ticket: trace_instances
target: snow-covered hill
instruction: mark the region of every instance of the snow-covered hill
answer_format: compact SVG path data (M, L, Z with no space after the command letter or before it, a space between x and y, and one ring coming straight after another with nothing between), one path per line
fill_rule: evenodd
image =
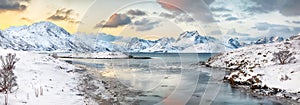
M15 50L22 50L26 51L30 50L37 51L53 51L57 50L66 52L67 51L79 51L81 52L92 51L91 47L79 40L78 40L64 29L50 22L39 22L33 24L29 26L25 26L11 27L3 31L2 32L0 39L1 43L1 47L6 48L11 48Z
M79 75L73 72L66 72L71 70L79 69L74 66L60 61L49 56L42 55L30 52L24 52L9 50L0 49L0 55L5 56L9 53L15 53L17 58L21 59L16 63L14 72L16 76L17 87L18 89L12 93L8 93L8 105L25 105L23 104L32 105L63 105L61 104L68 105L81 105L85 104L84 100L84 96L76 95L81 93L78 89L78 85ZM5 95L6 94L0 93L0 105L4 105Z
M209 59L207 65L214 67L229 68L235 70L224 78L229 81L232 85L242 86L248 86L253 92L265 95L273 95L287 98L295 100L300 101L300 93L299 95L300 89L300 76L299 78L300 72L300 39L298 39L300 35L296 35L298 36L293 36L293 40L288 41L265 44L254 45L241 48L231 51L220 54ZM285 64L280 64L278 59L273 59L275 58L274 53L278 53L280 51L286 51L293 55L287 59ZM281 58L285 58L282 55ZM295 59L292 58L295 57Z

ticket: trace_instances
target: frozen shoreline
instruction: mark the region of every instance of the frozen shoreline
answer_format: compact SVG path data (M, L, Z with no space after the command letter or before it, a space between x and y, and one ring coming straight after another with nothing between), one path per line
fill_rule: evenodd
M100 71L96 68L88 67L84 65L80 64L72 64L80 68L85 70L85 72L81 73L81 82L80 86L81 88L79 90L84 93L85 98L89 100L88 104L103 104L107 105L114 104L138 104L133 100L128 99L128 97L133 97L142 94L142 92L140 91L130 89L126 86L124 85L116 78L109 76L108 78L107 74L111 74L113 72L109 71L105 71L99 72Z
M230 52L226 52L215 56L211 58L205 63L200 63L209 67L226 68L231 70L230 74L226 75L223 79L228 82L233 86L242 87L251 92L255 94L266 96L278 97L297 102L299 105L300 99L300 82L299 84L300 79L299 74L300 76L300 63L299 58L300 60L300 54L299 50L300 46L300 40L291 40L291 41L280 43L257 45L247 47L238 49ZM271 60L274 58L273 53L283 50L293 53L294 60L286 64L279 64Z
M99 52L95 53L55 53L52 55L60 58L77 58L81 59L79 58L84 59L122 59L129 58L129 55L121 52Z

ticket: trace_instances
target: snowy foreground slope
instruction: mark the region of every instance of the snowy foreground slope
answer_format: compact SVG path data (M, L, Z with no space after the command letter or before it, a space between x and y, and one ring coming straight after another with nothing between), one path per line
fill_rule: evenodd
M41 55L29 52L21 52L10 50L6 50L0 49L0 55L4 56L8 53L15 53L20 60L16 63L16 67L14 71L15 75L17 76L17 80L18 88L15 92L8 94L8 104L11 105L25 105L23 104L30 105L84 105L84 96L75 95L80 93L77 89L77 80L74 79L78 77L75 72L71 72L67 73L67 71L77 69L74 66L60 61L49 56ZM5 95L0 92L0 105L4 105Z
M283 97L294 100L300 102L300 67L300 35L298 35L293 37L290 41L284 41L286 42L267 44L255 45L247 47L242 48L228 52L223 53L209 59L207 65L214 67L229 68L233 71L223 79L229 81L233 85L241 86L245 86L249 88L252 92L265 95L269 95ZM296 59L290 61L285 64L279 64L276 60L272 60L274 57L273 53L276 53L280 51L287 51L291 52Z

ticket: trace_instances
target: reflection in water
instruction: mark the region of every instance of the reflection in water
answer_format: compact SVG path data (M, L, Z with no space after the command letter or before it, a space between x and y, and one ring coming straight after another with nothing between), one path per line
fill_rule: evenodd
M244 93L243 93L238 89L232 88L227 84L223 83L218 79L211 77L211 75L225 73L221 70L195 66L191 66L191 64L201 61L207 60L212 54L132 54L135 56L149 56L154 59L76 59L76 61L86 63L85 65L92 67L97 67L100 65L104 65L98 70L101 71L103 76L117 78L122 83L132 89L145 91L142 95L134 97L128 97L128 100L132 98L138 100L139 104L144 105L150 105L157 104L161 105L165 104L170 105L180 105L184 104L191 105L198 105L204 101L211 102L212 105L261 105L259 104L275 105L280 104L273 101L267 98L258 99ZM215 96L209 96L212 95L209 91L213 91L218 94Z

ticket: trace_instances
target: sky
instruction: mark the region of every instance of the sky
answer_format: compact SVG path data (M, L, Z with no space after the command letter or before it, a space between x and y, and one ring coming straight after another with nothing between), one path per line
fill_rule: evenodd
M30 24L41 21L50 21L64 28L71 33L81 33L90 34L105 33L120 36L125 36L138 37L148 39L155 39L163 37L172 37L177 38L179 34L185 31L197 31L201 34L221 38L228 38L235 37L246 40L264 36L281 36L286 37L300 33L300 6L300 0L0 0L0 28L4 30L12 26L30 25Z

